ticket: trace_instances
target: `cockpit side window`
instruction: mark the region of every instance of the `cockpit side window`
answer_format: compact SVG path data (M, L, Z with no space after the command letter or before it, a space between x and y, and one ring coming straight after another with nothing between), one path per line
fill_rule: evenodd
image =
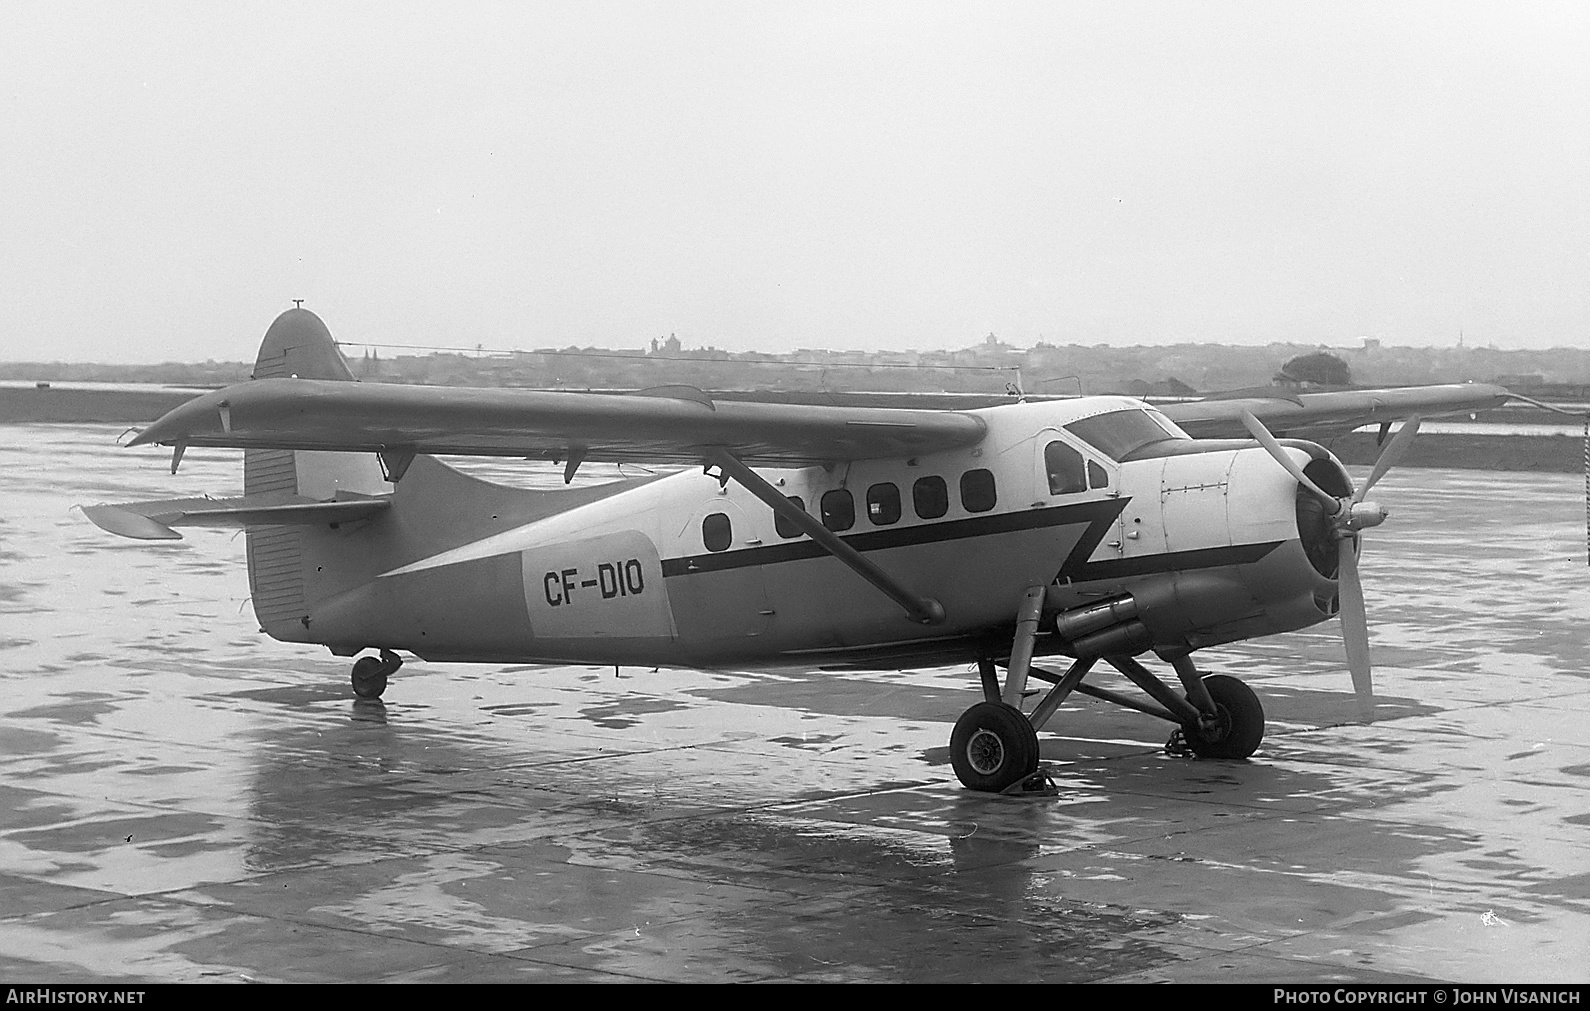
M1066 429L1116 462L1126 459L1130 454L1146 445L1180 437L1159 422L1152 413L1139 409L1130 409L1097 415L1065 425Z
M1079 493L1088 489L1082 454L1062 441L1054 440L1045 447L1044 454L1050 494L1055 495Z
M1091 459L1086 462L1090 487L1094 489L1105 489L1109 487L1109 479L1107 470L1099 463Z

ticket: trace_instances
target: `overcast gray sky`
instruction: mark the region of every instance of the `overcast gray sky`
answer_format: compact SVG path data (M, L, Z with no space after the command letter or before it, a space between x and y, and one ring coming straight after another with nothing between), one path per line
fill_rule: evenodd
M0 39L0 360L250 359L269 320L300 297L343 339L514 347L642 344L658 334L733 349L958 347L993 331L1012 343L1349 342L1367 334L1403 344L1573 345L1590 333L1590 3L590 3L10 3Z

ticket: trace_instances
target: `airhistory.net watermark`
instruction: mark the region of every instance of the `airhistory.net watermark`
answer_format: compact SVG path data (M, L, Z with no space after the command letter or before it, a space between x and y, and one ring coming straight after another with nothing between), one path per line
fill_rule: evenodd
M76 988L42 987L17 988L11 987L6 990L4 1004L140 1004L144 1003L145 990L107 990Z

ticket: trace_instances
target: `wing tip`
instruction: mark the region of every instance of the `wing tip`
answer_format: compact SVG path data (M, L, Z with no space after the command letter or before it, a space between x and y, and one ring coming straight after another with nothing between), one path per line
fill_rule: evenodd
M182 535L174 529L151 518L120 506L102 505L80 507L84 515L99 528L114 534L136 540L182 540Z

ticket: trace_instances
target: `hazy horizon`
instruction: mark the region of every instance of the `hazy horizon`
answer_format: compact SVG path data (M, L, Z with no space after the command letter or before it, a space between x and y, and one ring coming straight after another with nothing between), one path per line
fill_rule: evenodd
M569 355L646 354L650 343L629 345L577 345L524 347L394 345L346 341L333 334L344 357L352 363L361 360L367 351L384 360L448 353L474 357L545 354ZM1068 348L1169 351L1191 348L1260 350L1269 347L1326 350L1339 356L1365 352L1362 340L1350 344L1281 340L1247 342L1198 341L1065 343L1041 342L1047 347L1059 350ZM847 348L806 346L783 349L730 349L711 345L693 346L686 344L668 357L687 362L694 353L725 352L734 355L864 354L954 354L974 350L984 343L980 340L961 345L948 345L942 348L910 347ZM178 366L212 364L253 365L255 352L235 357L104 360L25 357L0 359L0 364L127 367ZM1543 353L1558 350L1581 352L1583 345L1509 346L1488 343L1412 344L1384 341L1374 350L1389 355L1407 351L1465 350L1495 352ZM1038 345L1013 345L1001 338L1000 342L1017 353L1034 352ZM718 359L700 358L704 362Z
M299 298L343 341L500 347L644 347L653 336L734 351L945 349L972 346L990 331L1012 345L1301 344L1356 347L1366 335L1393 346L1577 347L1590 335L1590 6L1433 2L1398 4L924 3L152 4L16 4L0 37L0 182L8 196L0 258L0 360L119 363L250 361L269 321Z

